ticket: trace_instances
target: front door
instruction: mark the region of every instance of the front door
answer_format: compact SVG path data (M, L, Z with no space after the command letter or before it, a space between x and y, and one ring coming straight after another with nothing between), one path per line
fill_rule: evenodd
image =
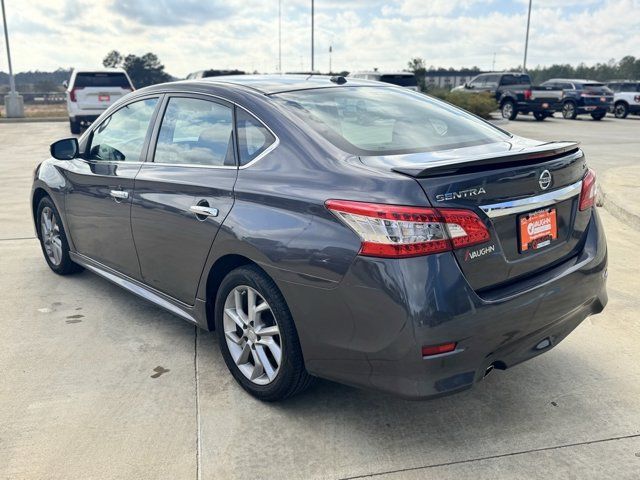
M77 252L136 279L140 279L140 271L132 235L130 218L134 179L141 165L150 133L150 126L159 98L146 98L124 106L105 119L91 131L83 157L66 163L64 174L68 183L65 201L65 209L69 233Z
M212 101L211 97L192 95L172 95L164 100L162 119L155 129L151 142L156 147L150 154L153 161L143 164L136 178L131 218L134 238L138 253L143 281L148 285L188 305L193 305L199 281L208 255L218 230L233 205L233 189L237 176L236 155L234 143L234 117L232 105L219 101Z

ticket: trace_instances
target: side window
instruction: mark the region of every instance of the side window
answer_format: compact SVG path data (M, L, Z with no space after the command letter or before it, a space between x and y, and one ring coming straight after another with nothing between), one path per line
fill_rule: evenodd
M206 100L192 98L174 97L169 100L162 122L158 137L154 158L154 163L207 165L208 166L235 166L233 146L233 115L231 107Z
M88 156L90 160L105 161L116 161L137 162L142 161L141 156L150 121L157 103L158 98L153 98L134 102L123 107L118 110L105 120L93 131Z
M499 76L500 75L489 75L485 77L485 82L484 87L489 88L493 88L498 86Z
M483 86L485 81L486 76L477 76L469 82L469 85L475 88L477 88Z
M276 140L272 133L259 121L254 117L240 108L236 108L236 115L240 165L245 165L254 160L272 145Z

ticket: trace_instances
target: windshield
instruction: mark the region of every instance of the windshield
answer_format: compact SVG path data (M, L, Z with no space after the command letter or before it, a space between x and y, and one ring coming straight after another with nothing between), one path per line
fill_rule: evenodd
M112 72L106 73L96 72L94 73L77 73L74 85L75 88L84 87L119 87L129 89L132 87L124 73Z
M523 74L519 75L511 74L506 74L502 76L501 85L508 85L527 84L531 84L531 81L529 75Z
M345 87L340 88L312 89L282 93L273 96L312 128L342 150L355 155L387 155L413 153L450 149L498 142L509 138L507 134L476 117L448 104L425 95L393 87Z
M380 76L379 80L383 82L405 87L413 87L417 86L417 80L415 75L389 74L384 74Z

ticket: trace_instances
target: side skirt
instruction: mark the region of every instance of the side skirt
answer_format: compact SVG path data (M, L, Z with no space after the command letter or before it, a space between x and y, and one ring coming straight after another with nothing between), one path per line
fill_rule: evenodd
M84 255L73 252L69 252L71 259L85 268L136 295L176 315L189 322L205 328L207 324L204 302L196 299L196 306L190 306L183 303L138 281L127 276Z

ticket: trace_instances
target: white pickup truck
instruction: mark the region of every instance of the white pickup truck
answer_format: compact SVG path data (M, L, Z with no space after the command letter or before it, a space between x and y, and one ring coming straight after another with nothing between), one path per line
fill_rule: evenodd
M91 124L105 110L116 101L128 93L134 90L131 80L125 71L119 68L88 69L74 69L69 80L66 84L67 104L71 133L79 134L82 128Z
M616 118L625 118L629 114L640 115L640 81L634 81L627 80L623 81L612 81L607 83L607 85L614 93L613 112Z

